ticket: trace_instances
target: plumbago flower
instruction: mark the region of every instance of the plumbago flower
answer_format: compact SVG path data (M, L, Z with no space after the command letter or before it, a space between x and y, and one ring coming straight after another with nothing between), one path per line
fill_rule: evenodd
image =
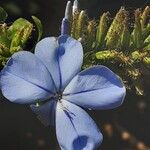
M64 18L62 26L62 34L59 38L51 37L45 38L38 43L35 48L35 54L25 51L19 52L14 54L7 63L3 70L1 72L0 77L1 89L4 96L12 102L23 104L30 104L32 110L37 114L39 119L47 126L53 125L56 129L56 134L61 150L92 150L97 149L102 141L102 135L94 122L86 112L84 109L111 109L121 105L125 96L125 88L123 84L116 74L115 74L105 66L95 66L79 72L81 68L83 60L83 50L80 42L66 35L68 24L66 27L67 18Z

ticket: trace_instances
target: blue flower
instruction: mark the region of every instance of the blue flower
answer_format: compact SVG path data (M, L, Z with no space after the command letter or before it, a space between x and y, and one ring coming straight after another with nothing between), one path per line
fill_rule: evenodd
M60 146L62 150L96 150L102 141L102 135L94 122L86 112L84 109L112 109L121 105L125 96L125 88L120 79L110 70L104 66L96 66L79 72L81 68L83 60L83 51L80 42L66 35L63 35L58 38L53 37L49 37L42 40L36 45L35 54L25 51L19 52L14 54L1 72L0 81L3 95L12 102L23 104L31 104L31 108L38 116L41 121L46 125L55 125L57 138ZM37 106L35 102L42 102L42 105Z

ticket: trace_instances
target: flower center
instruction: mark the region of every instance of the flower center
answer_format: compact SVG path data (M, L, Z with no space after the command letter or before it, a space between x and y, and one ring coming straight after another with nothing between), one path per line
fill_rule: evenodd
M36 106L40 106L51 100L51 99L54 100L61 102L62 96L63 96L62 93L59 92L57 93L52 97L50 97L42 101L38 101L36 102Z
M60 101L62 98L62 93L56 93L55 97L57 101Z

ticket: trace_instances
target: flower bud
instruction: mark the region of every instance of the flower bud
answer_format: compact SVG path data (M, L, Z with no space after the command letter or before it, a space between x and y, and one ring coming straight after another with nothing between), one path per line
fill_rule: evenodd
M70 28L69 30L70 27L69 28L70 25L69 21L67 20L69 19L63 18L61 26L61 35L67 35L65 34L69 35L70 31Z
M140 19L141 23L142 29L144 29L147 21L148 21L148 20L150 16L150 7L148 5L144 10L141 16L141 21Z
M86 23L85 24L87 17L87 15L85 11L83 10L82 10L79 15L76 28L76 34L77 32L76 37L77 39L81 37L82 37L82 36L84 32Z
M115 48L119 49L121 45L121 37L123 30L124 26L128 20L128 18L127 11L122 7L116 15L108 31L105 39L106 41L106 47L109 49L117 49Z
M71 1L68 1L66 6L65 13L65 18L69 20L67 21L71 21L72 17L72 5Z
M96 42L97 48L99 48L100 49L104 43L105 37L107 33L109 25L108 24L109 16L109 12L105 13L103 13L103 14L100 18L100 20L97 28L96 37Z
M78 11L79 11L79 4L78 0L75 0L73 4L73 10L72 8L73 14Z
M140 48L143 46L142 31L141 24L140 19L141 21L141 13L140 9L136 9L138 10L135 10L135 20L134 29L132 33L133 44L135 48L139 49Z

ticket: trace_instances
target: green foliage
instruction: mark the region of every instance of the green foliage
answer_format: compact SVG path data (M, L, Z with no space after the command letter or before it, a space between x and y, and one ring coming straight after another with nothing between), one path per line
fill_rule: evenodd
M125 30L125 26L126 28L128 18L126 10L123 8L121 8L118 13L117 12L115 19L114 17L113 21L110 26L108 30L107 34L105 38L106 42L106 48L115 49L121 49L121 40L124 41L120 38L122 38L122 34L123 34L127 33L122 31ZM125 34L124 37L126 36Z
M22 49L24 49L22 48L26 45L25 44L29 38L31 34L33 26L30 22L25 19L21 18L18 19L8 28L7 33L8 38L11 42L9 49L10 47L10 53L12 54Z
M125 7L121 7L114 18L112 20L109 12L107 12L102 14L99 21L90 20L84 10L73 13L72 30L71 34L74 38L78 39L82 42L84 49L85 56L84 57L84 64L83 69L92 65L103 64L110 67L113 70L120 76L129 89L135 90L138 95L144 95L144 86L143 81L144 81L143 77L145 73L143 68L150 69L150 7L148 6L143 10L139 9L135 10L134 14L129 16L130 12L126 11Z
M1 7L0 8L0 22L4 22L7 18L8 15L7 14L5 10Z
M4 21L0 25L0 67L2 68L13 53L23 50L25 47L30 38L31 38L32 32L34 29L33 24L27 20L23 18L20 18L13 22L10 26L5 23L4 22L7 16L6 11L2 12L2 10L4 9L0 8L0 20ZM40 20L34 16L32 17L34 21L38 31L38 35L37 40L39 41L42 35L42 26Z
M41 38L43 33L43 29L41 21L36 17L34 16L32 16L32 20L33 19L37 29L38 33L38 38L37 40L38 42Z
M3 57L0 60L0 66L2 67L6 62L12 54L23 49L25 45L31 34L33 27L33 25L29 22L26 20L22 18L19 18L21 19L17 19L11 26L9 26L6 24L5 23L1 24L0 29L1 33L0 31L0 49L1 53L0 57Z
M100 19L99 23L97 27L96 38L96 47L100 49L104 46L105 40L105 39L109 26L108 21L109 23L109 13L107 12L108 13L103 13L103 14L100 18Z
M86 33L84 33L86 29L86 27L87 15L85 11L81 11L78 16L78 20L77 18L78 21L76 23L75 34L75 38L78 39L81 37L84 38L84 34Z

